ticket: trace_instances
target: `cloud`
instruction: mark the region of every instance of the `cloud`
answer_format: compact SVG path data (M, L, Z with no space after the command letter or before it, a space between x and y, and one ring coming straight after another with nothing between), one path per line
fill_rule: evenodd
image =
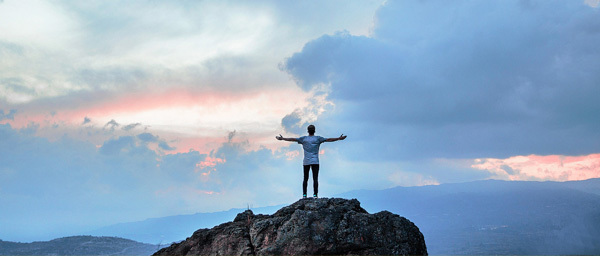
M158 147L163 150L170 151L177 149L174 147L169 146L167 142L159 138L159 136L154 135L150 133L142 133L138 135L137 136L138 139L145 143L150 143L152 142L157 143Z
M118 4L94 1L83 3L66 1L46 2L8 3L0 12L0 29L4 32L0 39L0 53L4 60L0 75L11 80L11 86L4 86L5 93L0 94L0 99L12 104L33 102L40 99L69 95L80 92L127 91L131 89L159 88L176 85L183 87L212 89L231 92L254 90L258 88L276 88L287 82L287 77L274 69L282 56L298 48L307 39L323 33L346 27L362 32L367 30L372 13L379 3L375 1L343 4L339 1L324 3L281 3L268 0L232 6L225 2L190 2L138 3ZM298 13L302 13L302 19L294 20L289 17L298 17ZM31 16L40 17L40 20L30 19Z
M0 169L0 192L2 196L0 200L7 207L1 212L2 226L6 228L2 230L2 237L20 237L33 230L38 230L38 235L45 234L51 236L62 227L72 230L85 222L87 217L101 219L101 215L107 212L102 207L106 194L120 193L112 189L126 189L126 187L112 187L117 183L123 182L128 183L131 179L127 179L124 170L120 167L102 159L97 153L96 147L92 144L74 141L64 137L55 142L33 136L27 133L20 133L14 130L8 125L1 125L0 130L0 151L3 156L3 165ZM114 183L104 183L108 177L116 178ZM87 212L83 215L73 214L73 212ZM91 212L90 208L95 209L97 213ZM132 210L123 208L124 212ZM42 210L45 214L39 214ZM118 200L128 200L124 198Z
M492 178L514 180L552 180L557 181L582 180L600 177L600 154L592 154L583 156L541 156L535 155L510 157L506 159L496 159L492 158L480 159L476 159L472 164L472 168L489 171L493 174Z
M21 128L19 131L22 133L30 135L34 135L38 130L40 127L41 126L37 123L33 122L29 122L26 127Z
M593 95L600 94L600 52L595 42L600 41L600 12L576 1L516 1L464 2L449 5L443 1L389 1L379 9L375 18L375 25L370 36L354 36L347 32L325 35L307 43L300 52L295 53L283 63L282 68L292 75L302 89L308 91L318 86L327 85L331 88L327 98L335 104L335 110L323 113L319 118L352 135L359 150L349 149L346 153L363 159L456 158L500 157L534 154L587 154L597 152L600 123L594 113L600 112L600 104ZM291 113L285 120L288 124L297 113Z
M153 147L163 141L156 134L144 133L134 136L121 136L106 140L99 146L65 136L55 141L20 132L6 124L0 126L0 153L4 162L0 168L0 202L4 207L0 214L1 235L3 239L20 240L46 239L86 231L98 226L153 217L187 213L214 211L246 206L249 202L257 206L275 205L295 200L299 194L301 179L301 161L289 161L285 155L289 149L283 149L275 152L265 148L251 150L247 141L236 141L236 137L219 145L211 154L203 154L193 150L183 153L165 154Z
M124 153L129 154L137 154L141 153L146 154L153 150L148 148L148 143L156 143L160 149L165 150L172 150L176 149L170 146L169 146L167 142L161 139L157 136L150 133L143 133L136 136L121 136L117 138L107 140L100 148L100 152L104 154L120 154Z
M232 143L231 142L234 137L235 137L236 133L235 129L234 131L228 133L228 137L226 138L228 138L228 142Z
M112 131L114 131L116 127L118 127L121 125L118 123L113 119L111 120L104 125L104 129L108 129L107 128Z
M14 114L18 112L14 109L12 109L7 112L9 113L5 113L4 110L0 110L0 121L7 120L14 120Z
M248 202L255 202L255 205L271 205L294 200L300 193L298 189L301 182L301 171L300 162L287 160L285 156L286 149L274 152L265 148L255 150L249 149L248 141L228 141L209 154L209 159L213 159L213 163L201 166L201 171L206 173L207 184L212 184L212 190L219 192L234 193L240 198L228 198L233 202L241 203Z
M123 136L116 139L112 139L105 142L100 148L100 153L108 155L120 155L121 153L130 154L134 154L138 150L144 150L145 148L138 145L135 140L135 137L131 136Z
M137 138L144 142L157 142L159 139L159 137L154 135L150 133L142 133L137 136Z
M176 149L176 148L169 145L168 144L167 142L163 141L159 141L158 144L159 148L163 149L161 150L171 151Z
M165 191L172 187L192 187L206 191L212 186L204 183L197 172L196 164L204 160L206 155L193 151L185 153L165 155L152 149L152 144L148 144L136 136L123 136L107 140L99 147L91 143L73 139L66 135L53 142L12 128L9 124L0 125L0 152L2 159L0 170L0 203L4 207L0 212L1 238L13 240L45 240L87 231L99 226L160 216L199 211L208 206L200 204L205 197L201 195L191 198L181 194L157 194L156 191ZM157 136L148 133L150 139L161 143ZM215 206L214 210L224 210Z
M598 8L600 5L600 0L585 0L584 2L591 7Z
M328 110L333 110L335 106L331 101L327 100L328 86L324 85L320 85L310 89L306 107L296 109L291 113L284 116L281 122L281 125L286 132L290 132L296 134L302 134L306 132L306 127L310 124L316 122L319 116L324 112ZM282 65L280 69L286 69Z
M169 155L165 155L162 159L160 163L160 169L168 173L170 177L180 182L186 183L190 180L199 180L200 176L197 171L197 165L206 159L207 154L201 154L197 151L189 151L191 152Z
M133 123L122 127L123 130L128 131L133 129L136 128L136 127L141 125L141 123Z
M318 35L345 28L356 33L366 33L374 11L380 3L376 1L349 3L340 1L301 3L262 0L249 4L237 4L233 7L226 2L189 2L157 3L143 2L120 4L94 1L78 3L68 1L44 2L9 2L0 12L0 59L0 108L17 109L21 119L10 124L16 127L23 127L31 120L45 127L43 113L53 109L57 114L53 120L64 121L66 125L60 126L64 133L56 132L51 135L68 133L71 124L80 124L87 117L100 127L114 119L121 126L109 125L104 128L112 134L128 128L127 124L142 123L151 127L165 139L167 133L191 137L200 132L205 136L219 136L224 131L234 130L264 134L280 130L280 117L298 108L307 119L313 111L304 111L306 94L297 88L287 75L277 69L283 57L300 48L305 41ZM33 15L41 19L28 19Z
M287 115L282 119L281 124L285 131L297 134L301 134L302 132L302 126L303 128L305 123L303 123L301 117L301 113L299 109L297 109L291 113Z

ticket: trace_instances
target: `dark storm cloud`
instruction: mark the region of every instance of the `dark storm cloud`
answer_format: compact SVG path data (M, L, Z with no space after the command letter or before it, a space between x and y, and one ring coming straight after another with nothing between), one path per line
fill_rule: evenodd
M353 153L368 156L373 150L380 151L374 158L437 157L503 157L520 154L582 154L600 151L600 103L596 98L600 91L600 12L577 1L515 1L464 1L450 5L445 1L390 1L377 12L372 37L353 36L345 32L322 36L306 44L302 50L285 61L284 69L294 77L300 87L307 91L316 86L328 84L332 87L328 98L336 104L336 113L326 113L319 118L339 123L363 145Z

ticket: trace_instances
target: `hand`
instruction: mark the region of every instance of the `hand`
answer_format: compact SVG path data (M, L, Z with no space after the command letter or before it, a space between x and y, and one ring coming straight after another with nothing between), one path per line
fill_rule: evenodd
M283 140L283 136L281 134L278 136L276 136L276 139L279 140Z
M342 134L339 138L339 140L343 140L348 136L346 136Z

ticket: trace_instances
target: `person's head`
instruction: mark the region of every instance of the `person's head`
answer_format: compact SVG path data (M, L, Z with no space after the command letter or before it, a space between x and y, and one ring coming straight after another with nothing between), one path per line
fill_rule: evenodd
M308 126L307 130L309 134L310 135L314 135L315 133L315 126L311 124L311 125Z

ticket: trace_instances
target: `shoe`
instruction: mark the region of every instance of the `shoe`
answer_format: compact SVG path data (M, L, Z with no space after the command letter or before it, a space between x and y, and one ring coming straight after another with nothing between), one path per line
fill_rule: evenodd
M307 197L307 195L305 193L302 198L302 199L306 199Z
M317 199L315 198L318 198L317 194L315 194L314 193L313 198Z

